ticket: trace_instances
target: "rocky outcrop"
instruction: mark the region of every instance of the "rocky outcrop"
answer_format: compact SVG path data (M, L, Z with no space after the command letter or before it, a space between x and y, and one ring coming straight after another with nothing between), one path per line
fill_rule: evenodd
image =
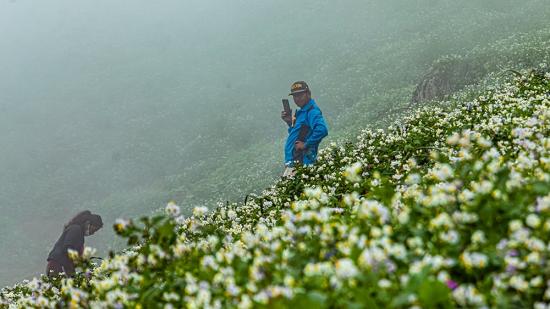
M478 63L474 63L465 61L459 56L453 56L440 59L435 62L424 76L417 86L413 94L411 101L413 103L442 99L451 94L463 88L467 85L474 84L483 78L487 73L486 68Z

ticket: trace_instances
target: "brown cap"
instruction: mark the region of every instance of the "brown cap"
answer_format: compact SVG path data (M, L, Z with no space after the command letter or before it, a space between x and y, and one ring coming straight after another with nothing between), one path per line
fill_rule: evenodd
M306 92L304 91L309 91L309 88L305 81L298 81L294 83L293 83L291 87L291 92L288 96L293 95L299 93Z

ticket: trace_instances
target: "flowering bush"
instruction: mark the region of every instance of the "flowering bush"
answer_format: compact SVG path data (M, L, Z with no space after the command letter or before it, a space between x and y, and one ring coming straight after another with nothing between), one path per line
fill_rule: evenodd
M0 306L71 307L186 307L190 308L255 307L370 307L391 308L414 307L525 307L548 308L550 300L550 274L546 263L550 247L550 74L533 72L470 102L446 108L423 108L383 131L363 129L355 144L332 145L322 150L316 166L298 168L295 176L283 179L261 194L248 199L246 204L221 205L209 213L205 207L196 208L190 217L181 216L178 205L171 203L166 207L166 214L143 218L138 221L118 220L114 228L131 246L127 251L115 254L95 266L83 257L82 272L73 279L37 279L1 290Z

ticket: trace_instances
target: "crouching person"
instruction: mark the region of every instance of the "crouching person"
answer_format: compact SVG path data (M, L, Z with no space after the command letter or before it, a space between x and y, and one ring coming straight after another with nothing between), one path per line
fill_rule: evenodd
M64 273L69 276L75 275L75 266L68 253L69 249L76 251L80 255L82 255L84 248L84 243L85 237L93 235L97 231L102 228L103 224L101 217L87 210L81 212L78 214L66 224L62 233L49 254L47 260L47 268L46 273L49 278Z

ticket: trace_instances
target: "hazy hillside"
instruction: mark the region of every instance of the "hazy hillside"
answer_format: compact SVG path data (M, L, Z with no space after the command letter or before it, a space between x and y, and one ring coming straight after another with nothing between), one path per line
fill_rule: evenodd
M521 68L547 60L549 35L546 26L550 7L546 1L432 1L368 1L348 0L341 2L295 1L168 1L163 3L95 1L80 2L56 0L45 4L21 0L0 2L0 146L0 210L4 215L0 225L1 264L0 283L13 283L43 271L46 256L68 218L85 207L102 214L108 226L117 218L144 215L174 199L187 213L196 205L214 206L216 200L242 201L247 193L257 192L272 183L281 170L282 147L285 131L279 117L281 97L286 96L291 81L308 80L329 124L331 141L352 137L360 129L407 105L415 86L437 61L451 55L470 62L489 64L485 73L502 70L498 66ZM107 229L89 241L104 256L109 248L122 246Z
M324 149L316 166L300 168L295 176L280 180L260 195L242 203L223 205L208 214L206 207L195 207L191 216L181 215L179 206L170 202L165 209L166 214L134 220L118 220L114 228L132 247L71 279L44 281L38 279L3 290L0 294L0 305L37 306L123 307L262 308L408 308L412 306L420 308L533 308L547 308L550 273L546 265L550 223L550 71L545 64L541 69L486 91L471 102L459 100L419 108L384 131L367 129L361 131L355 143L333 144ZM85 260L94 253L86 249Z

